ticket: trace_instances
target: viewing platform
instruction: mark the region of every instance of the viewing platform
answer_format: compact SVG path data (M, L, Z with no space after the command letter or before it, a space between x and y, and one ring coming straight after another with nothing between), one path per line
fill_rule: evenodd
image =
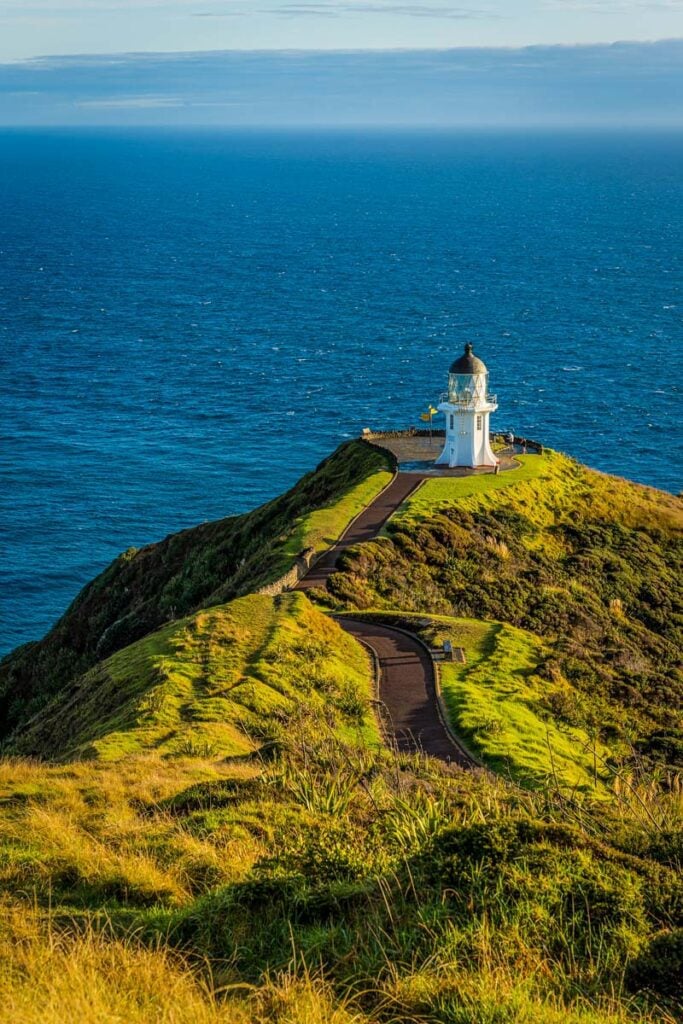
M470 393L460 394L447 391L442 393L439 398L439 404L445 403L467 409L476 409L478 400L476 396ZM498 404L496 394L486 394L481 401L486 405L492 407Z
M361 435L362 439L391 453L396 460L400 472L426 475L462 477L496 472L496 466L462 467L435 466L435 462L443 448L445 433L443 429L426 430L418 429L399 431L372 431L366 428ZM516 436L512 443L507 443L502 435L492 433L491 439L499 465L498 472L510 471L520 465L515 456L522 454L542 454L543 446L538 442Z

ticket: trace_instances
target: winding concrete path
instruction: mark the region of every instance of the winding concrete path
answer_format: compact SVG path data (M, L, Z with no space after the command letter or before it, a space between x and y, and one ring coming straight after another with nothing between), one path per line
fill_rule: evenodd
M379 696L383 707L382 718L387 739L403 752L420 750L432 756L467 767L472 767L474 763L468 753L455 742L443 723L438 704L433 662L427 651L420 642L399 630L349 617L336 616L338 623L352 635L366 644L375 653L379 669ZM341 552L352 545L373 539L400 505L420 484L425 477L422 473L400 473L350 525L344 534L312 567L297 585L297 589L325 588Z
M353 545L370 540L377 536L383 526L404 500L417 488L424 478L424 475L397 473L391 482L359 515L336 542L321 556L297 585L297 589L325 588L330 575L334 572L338 557L343 550Z
M468 753L451 736L443 723L438 704L433 662L427 651L420 642L400 630L354 618L340 616L335 619L343 628L374 651L379 664L379 694L382 705L381 715L386 736L402 753L419 750L445 761L469 768L474 767L474 762Z

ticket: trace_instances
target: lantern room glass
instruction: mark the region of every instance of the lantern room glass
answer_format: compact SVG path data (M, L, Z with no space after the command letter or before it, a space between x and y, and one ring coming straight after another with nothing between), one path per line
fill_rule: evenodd
M462 404L470 404L475 398L486 401L488 373L480 374L449 374L448 396L450 402Z

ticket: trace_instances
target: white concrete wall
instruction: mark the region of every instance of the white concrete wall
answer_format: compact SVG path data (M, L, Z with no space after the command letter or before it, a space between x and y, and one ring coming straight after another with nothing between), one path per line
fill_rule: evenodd
M466 407L456 405L446 402L440 404L439 409L445 413L446 425L446 437L443 451L436 461L437 465L461 466L465 467L494 466L497 460L490 446L489 436L491 408L487 404L486 375L471 375L471 384L472 402ZM459 384L464 383L459 377Z

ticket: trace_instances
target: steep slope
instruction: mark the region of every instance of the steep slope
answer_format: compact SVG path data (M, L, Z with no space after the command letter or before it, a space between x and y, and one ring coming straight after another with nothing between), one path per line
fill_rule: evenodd
M203 607L219 604L241 594L251 592L287 571L303 548L325 549L356 514L390 480L391 458L361 441L346 442L286 494L248 514L202 525L165 538L162 542L125 552L84 589L45 639L19 649L0 663L0 736L6 734L37 711L66 683L87 671L93 665L172 620Z
M683 585L683 502L671 496L592 471L552 452L543 457L543 471L534 479L489 477L429 480L390 522L385 536L344 553L329 586L339 606L433 613L509 623L554 643L554 657L545 660L541 669L554 696L553 713L569 727L579 727L627 750L633 742L642 754L669 765L682 764L683 734L680 730Z
M163 755L241 756L281 739L286 730L307 716L325 718L330 733L367 745L380 742L369 702L372 692L372 671L367 653L332 620L313 607L301 593L289 593L276 598L254 594L176 622L111 656L71 683L18 732L10 746L10 751L53 759L69 757L96 757L111 760L151 750Z

